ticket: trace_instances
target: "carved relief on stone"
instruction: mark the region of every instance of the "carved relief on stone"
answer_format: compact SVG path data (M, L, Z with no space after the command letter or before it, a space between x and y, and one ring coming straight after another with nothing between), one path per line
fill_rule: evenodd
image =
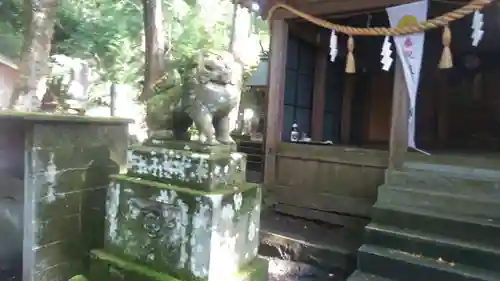
M142 246L143 250L142 255L146 255L148 260L156 260L159 258L168 261L173 260L171 259L179 254L177 252L180 247L180 241L175 238L179 227L178 223L182 220L182 212L179 207L149 199L135 198L130 200L130 208L135 212L140 211L137 217L144 232L148 237ZM160 245L163 249L157 249ZM156 256L158 252L161 256Z

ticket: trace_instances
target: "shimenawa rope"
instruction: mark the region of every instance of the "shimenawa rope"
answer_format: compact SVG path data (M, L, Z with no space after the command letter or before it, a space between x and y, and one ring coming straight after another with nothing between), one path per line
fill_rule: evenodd
M405 35L422 32L428 30L440 27L444 27L442 40L444 48L439 64L439 68L446 69L453 67L451 49L450 51L451 33L448 24L458 19L460 19L476 11L495 1L493 0L472 0L466 5L437 17L415 24L392 28L382 27L373 27L361 28L336 24L327 21L302 12L286 4L278 3L273 6L269 9L267 20L272 19L272 15L279 9L284 9L310 22L327 29L333 30L339 33L343 33L349 36L348 43L348 54L346 64L346 73L355 73L355 66L353 53L354 45L353 36L396 36Z
M307 14L296 9L286 4L278 3L270 8L267 19L271 19L272 16L277 9L284 9L319 26L341 33L353 36L393 36L417 33L431 29L448 25L452 21L462 18L469 14L481 9L485 6L493 2L495 0L474 0L457 9L434 18L417 24L414 24L401 27L389 28L383 27L361 28L335 24Z

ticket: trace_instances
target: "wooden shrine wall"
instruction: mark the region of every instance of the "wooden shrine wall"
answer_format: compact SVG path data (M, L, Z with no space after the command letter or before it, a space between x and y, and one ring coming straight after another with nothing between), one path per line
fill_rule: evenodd
M377 187L383 184L385 170L388 164L388 151L373 150L335 146L299 145L288 143L281 143L278 150L276 174L276 180L273 189L274 198L279 203L286 205L314 210L318 219L334 223L345 224L342 215L354 217L369 218L372 206L376 200Z
M392 73L383 73L377 70L375 77L370 70L365 76L361 73L351 76L350 83L345 83L344 58L339 56L335 63L330 63L327 52L323 58L327 67L322 71L317 57L312 54L307 42L315 43L304 36L296 37L290 35L300 35L295 24L290 24L285 32L281 31L279 35L273 35L274 43L284 40L287 44L279 46L280 52L271 52L271 67L274 59L279 58L279 69L270 71L271 81L279 81L270 83L270 93L280 93L269 96L266 142L266 161L265 184L281 212L336 224L362 226L369 220L372 206L376 200L377 189L384 181L384 174L388 164L388 152L384 150L376 150L347 147L340 143L352 144L351 134L359 135L360 142L384 141L387 149L388 131L390 120L392 89ZM307 145L288 143L289 131L294 120L299 124L300 129L312 134L314 141L330 140L336 145ZM352 110L344 105L345 95L351 95L368 101L359 103L356 97L345 104L353 104ZM313 51L317 55L324 51L324 46L319 45ZM323 100L321 105L315 103L318 94ZM349 122L344 122L344 116L354 116ZM313 133L315 124L319 132L319 137ZM326 79L316 79L322 72ZM379 75L389 77L386 79L379 79ZM344 132L342 128L355 128Z

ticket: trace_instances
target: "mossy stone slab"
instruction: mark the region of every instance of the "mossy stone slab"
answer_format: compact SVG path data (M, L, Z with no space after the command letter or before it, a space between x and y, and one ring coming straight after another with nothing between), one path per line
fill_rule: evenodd
M114 182L108 190L105 247L106 251L121 258L147 266L160 272L164 272L182 280L216 280L214 276L221 276L234 273L257 256L259 236L261 201L261 188L254 184L245 184L240 188L215 192L207 192L123 176L114 176Z
M118 257L101 250L92 250L91 257L90 281L99 280L126 281L191 281L199 279L179 279L168 274L154 270L148 267L122 259ZM227 277L219 276L208 280L213 281L267 281L269 264L267 260L260 258L256 258L239 271Z
M223 189L232 188L246 182L246 154L235 152L194 152L187 149L174 149L155 147L136 146L128 149L128 165L127 173L129 176L181 186L199 190L209 191L217 189Z
M195 141L188 141L174 140L166 138L157 137L153 137L143 142L144 146L165 148L179 150L184 150L193 152L204 153L224 153L237 152L237 144L229 145L220 144L218 145L211 145L205 144Z

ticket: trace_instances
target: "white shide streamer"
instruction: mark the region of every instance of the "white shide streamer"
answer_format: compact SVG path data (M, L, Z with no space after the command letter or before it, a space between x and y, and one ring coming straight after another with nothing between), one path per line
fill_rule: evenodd
M334 62L336 57L338 53L338 48L337 46L338 38L335 32L335 30L332 30L331 34L330 43L330 61L333 62Z
M479 11L475 11L473 16L472 27L472 32L471 36L472 40L472 46L477 47L483 36L484 32L482 28L484 24L483 19L483 14Z
M388 36L386 36L383 43L381 55L382 56L381 61L382 65L382 69L385 71L389 71L391 67L393 62L393 58L391 57L392 53L391 46L392 48L392 45L390 41L390 37Z

